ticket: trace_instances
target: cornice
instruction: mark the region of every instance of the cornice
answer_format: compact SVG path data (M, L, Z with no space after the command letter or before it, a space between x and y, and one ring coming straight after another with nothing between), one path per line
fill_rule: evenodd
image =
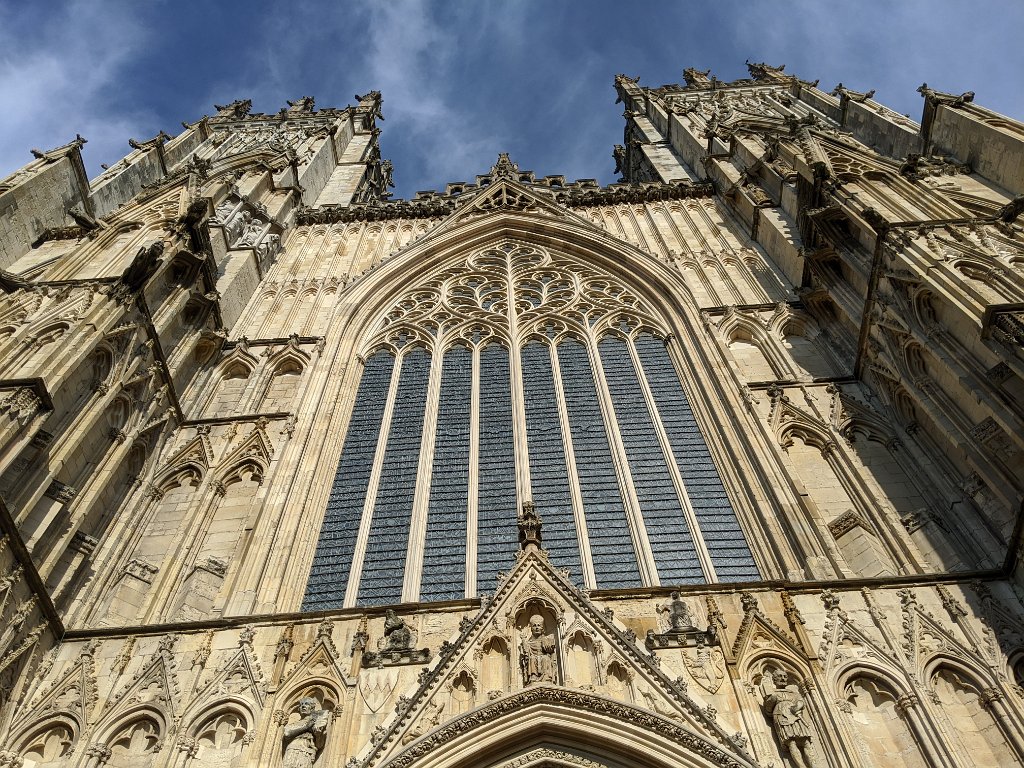
M347 206L306 207L297 211L296 224L303 225L443 217L451 213L476 195L444 195L437 193L432 196L413 200L375 201ZM614 184L601 188L580 187L555 190L543 185L527 185L532 191L552 198L556 202L569 208L628 203L637 203L711 197L716 193L712 182L651 182L633 185L627 184Z

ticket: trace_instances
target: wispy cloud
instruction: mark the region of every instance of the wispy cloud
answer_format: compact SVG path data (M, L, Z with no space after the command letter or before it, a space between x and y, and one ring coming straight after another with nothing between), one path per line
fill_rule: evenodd
M80 132L90 143L84 151L88 157L112 161L126 154L128 137L141 125L155 123L152 104L141 103L127 108L114 99L120 88L120 83L139 48L147 43L147 30L138 24L133 3L105 2L94 3L74 2L50 12L44 25L0 7L0 176L30 161L29 148L48 148L66 143Z
M382 153L394 161L399 197L486 172L499 151L509 151L524 169L611 181L611 145L622 140L622 121L611 84L616 72L642 76L644 85L679 81L685 66L710 67L723 80L746 76L745 58L788 64L788 70L830 88L840 81L856 89L876 88L882 103L917 118L922 107L915 89L922 81L946 91L976 90L979 103L1018 118L1024 113L1024 92L1018 87L1024 52L1016 38L1024 24L1024 6L1017 0L978 0L970 4L943 0L865 1L855 4L801 0L704 4L651 1L631 5L627 24L617 0L582 3L397 0L363 4L310 0L204 3L65 0L63 4L0 5L0 177L28 161L28 148L57 146L81 132L90 142L84 153L90 170L124 156L128 137L145 138L209 112L213 103L251 97L257 110L275 113L289 99L312 94L321 106L345 106L355 93L379 88L384 97Z

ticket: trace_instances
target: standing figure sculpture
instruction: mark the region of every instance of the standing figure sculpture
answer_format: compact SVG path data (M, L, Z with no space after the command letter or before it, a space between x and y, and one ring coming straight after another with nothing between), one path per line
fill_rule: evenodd
M326 733L330 717L328 711L318 709L318 702L309 696L299 700L298 707L301 720L284 728L284 756L281 768L312 768L323 750L326 740Z
M766 713L771 719L773 730L783 751L784 757L788 757L792 768L814 768L812 738L809 726L806 701L795 684L789 684L788 673L784 670L777 670L771 674L771 686L766 686L764 704Z
M543 617L535 614L529 621L529 631L521 640L521 663L524 685L528 685L537 682L556 682L555 663L555 643L554 636L550 634L545 634Z

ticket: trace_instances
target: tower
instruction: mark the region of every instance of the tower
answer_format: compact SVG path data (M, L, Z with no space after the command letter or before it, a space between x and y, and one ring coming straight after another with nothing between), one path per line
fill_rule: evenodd
M624 141L613 153L623 180L608 186L523 170L505 153L473 180L392 201L391 168L377 147L382 96L373 91L344 109L320 109L306 96L269 115L239 100L171 135L135 142L125 159L88 181L78 137L0 182L0 575L0 766L455 768L459 766L772 766L992 765L1024 762L1024 619L1018 562L1023 465L1024 125L924 85L920 125L841 85L830 93L772 66L748 63L750 78L728 83L689 68L682 83L650 89L620 74L614 84L625 111Z

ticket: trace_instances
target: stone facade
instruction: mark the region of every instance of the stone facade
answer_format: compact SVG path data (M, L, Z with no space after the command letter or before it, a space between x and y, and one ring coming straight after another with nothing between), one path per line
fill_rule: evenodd
M609 186L522 171L504 154L487 174L406 200L390 200L391 167L377 149L382 96L373 91L345 109L320 109L307 96L268 116L235 101L171 137L161 133L89 182L76 137L0 183L0 766L449 768L455 766L987 766L1024 764L1024 606L1019 562L1024 465L1024 125L924 85L921 125L842 85L828 93L773 66L749 64L751 78L729 83L689 68L682 84L650 89L622 75L614 83L626 111L624 141L613 153L624 179ZM463 476L457 568L437 587L435 499ZM358 499L349 454L370 412L378 414ZM377 353L402 366L375 404L362 393ZM466 358L464 410L449 409L448 351ZM676 518L656 517L647 490L655 463L671 492ZM500 342L508 351L503 391L494 390L481 361ZM598 517L615 506L627 546L609 549ZM414 461L390 460L384 435L415 435ZM422 371L418 422L403 397L406 371ZM652 350L666 356L678 397L653 379ZM542 453L537 427L556 431L564 451ZM673 432L683 411L694 427L682 452ZM604 454L581 453L599 423ZM562 342L589 359L581 378ZM685 532L685 545L664 545L670 527ZM606 575L628 559L632 582ZM545 412L536 371L551 379ZM345 568L328 551L344 540Z

